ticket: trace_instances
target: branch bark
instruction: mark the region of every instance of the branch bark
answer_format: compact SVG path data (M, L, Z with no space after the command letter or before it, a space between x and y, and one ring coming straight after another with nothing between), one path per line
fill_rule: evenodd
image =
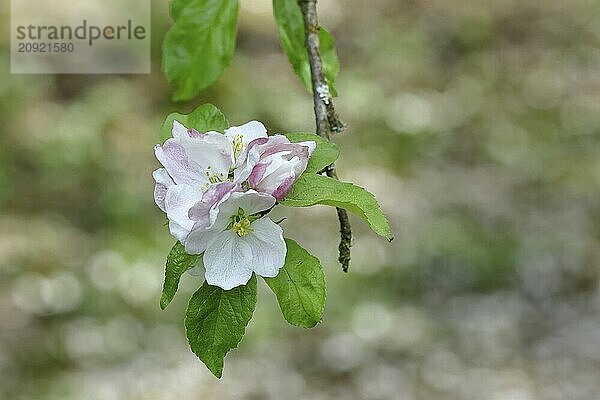
M339 118L335 110L332 97L326 81L320 54L319 29L316 5L316 0L297 0L303 16L306 38L306 45L310 66L317 134L329 141L332 133L339 133L345 129L345 125ZM337 212L340 225L339 261L344 272L348 271L351 258L350 251L352 239L351 225L346 210L337 207ZM325 173L331 178L338 179L334 163L325 169Z

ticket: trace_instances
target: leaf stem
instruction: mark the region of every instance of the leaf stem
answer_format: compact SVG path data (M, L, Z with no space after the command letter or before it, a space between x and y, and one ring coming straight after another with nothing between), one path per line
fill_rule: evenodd
M339 133L345 129L345 125L339 118L335 110L324 73L322 61L320 54L319 29L316 4L316 0L297 0L303 16L306 38L306 45L310 66L317 134L329 141L332 133ZM337 212L340 225L339 261L344 272L348 271L351 257L350 252L352 241L351 225L346 210L337 207ZM331 178L338 179L334 163L325 169L325 173Z

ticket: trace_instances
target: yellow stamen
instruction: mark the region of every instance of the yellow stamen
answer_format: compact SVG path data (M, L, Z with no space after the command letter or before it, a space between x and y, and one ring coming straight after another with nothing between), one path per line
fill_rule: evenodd
M234 155L236 159L241 154L244 149L243 137L241 134L237 134L234 138L232 143L233 147Z
M251 227L252 220L248 217L243 209L238 208L238 212L231 217L231 221L227 229L232 229L240 238L247 235L253 231Z
M252 233L252 228L250 227L251 223L247 217L243 217L239 220L234 222L232 226L232 229L236 232L238 236L242 237L249 234L251 231Z
M211 166L208 166L205 172L206 178L207 176L208 182L201 189L202 191L206 191L211 184L220 183L218 182L223 182L228 179L222 174L213 173L212 170Z

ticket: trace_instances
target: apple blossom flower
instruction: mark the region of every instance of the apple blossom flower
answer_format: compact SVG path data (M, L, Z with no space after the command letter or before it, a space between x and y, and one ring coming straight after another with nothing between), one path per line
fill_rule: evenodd
M226 290L246 284L251 277L253 272L264 277L275 277L285 262L286 248L282 228L266 216L259 217L255 214L271 209L275 204L276 199L269 195L251 190L244 192L238 191L242 188L236 184L225 182L210 187L204 194L201 201L195 204L189 211L188 217L196 222L183 242L187 253L196 254L204 253L205 280L210 284L218 286Z
M234 173L234 181L239 182L247 180L249 187L261 192L270 194L279 200L287 196L296 180L305 170L316 145L315 141L308 141L297 143L291 143L288 138L282 135L276 135L269 137L263 137L255 139L249 143L242 156L238 159Z
M227 290L247 283L253 273L266 277L275 277L285 262L286 248L281 227L264 215L280 200L288 194L297 178L303 173L316 146L314 141L291 143L285 136L279 135L268 137L265 125L255 120L240 126L228 128L225 133L211 132L201 133L174 120L172 135L164 144L155 146L155 155L163 166L152 173L156 183L154 193L155 201L159 208L167 214L171 234L181 242L189 254L203 254L206 281Z
M167 139L164 144L155 146L155 155L164 167L153 172L153 176L156 182L154 193L155 202L161 210L168 215L170 233L182 242L193 226L193 222L187 218L187 210L202 198L203 192L216 183L231 181L233 177L230 172L234 167L236 154L240 154L251 140L262 137L267 137L267 131L263 124L257 121L252 121L238 127L231 127L223 134L213 131L201 133L194 129L189 129L175 119L172 129L172 138Z

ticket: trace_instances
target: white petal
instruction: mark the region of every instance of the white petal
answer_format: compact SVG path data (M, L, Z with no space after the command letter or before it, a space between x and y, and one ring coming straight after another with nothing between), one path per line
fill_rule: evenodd
M187 231L185 239L182 241L188 254L199 254L206 250L207 247L216 236L226 228L229 222L229 216L224 216L220 218L217 218L213 225L207 228L202 227L197 229L192 229L191 231Z
M269 194L256 192L255 190L249 190L245 192L236 192L232 193L229 199L221 205L219 213L224 215L230 217L237 213L238 209L241 208L249 215L268 210L275 205L276 199Z
M177 183L186 183L191 184L201 180L204 184L209 181L206 173L209 166L211 175L216 174L222 174L222 179L226 178L233 163L233 154L231 144L226 136L217 132L200 133L186 127L178 121L174 120L172 131L173 138L169 139L161 146L156 146L156 155Z
M230 182L223 182L211 186L208 190L203 193L202 200L198 202L192 207L188 213L188 217L194 221L194 225L191 231L183 243L188 253L193 254L198 254L204 251L209 243L215 236L226 228L230 221L230 217L235 213L229 209L221 210L221 205L226 204L234 190L238 190L238 186Z
M183 242L185 249L188 254L199 254L205 251L207 246L214 237L216 233L212 231L202 229L189 232Z
M234 171L234 182L239 183L243 182L248 178L256 164L260 161L260 150L261 146L257 145L245 150L242 156L238 160L238 162Z
M247 123L240 126L235 126L225 130L225 134L232 142L236 135L241 135L244 146L246 146L253 140L259 138L267 138L267 130L261 122L257 121L251 121Z
M169 224L171 232L178 240L183 241L194 225L194 221L191 220L188 215L190 209L201 197L201 192L188 185L183 184L171 186L167 191L165 198L165 208L170 224Z
M251 224L252 232L248 235L242 238L250 245L252 252L252 269L259 275L265 277L274 277L279 273L279 269L284 265L285 261L286 251L287 251L282 228L267 217L264 217L255 221Z
M178 121L174 119L172 129L172 137L178 139L188 136L188 128L186 127Z
M218 286L225 290L229 290L235 287L246 284L252 276L252 252L249 244L244 242L236 233L231 230L227 230L219 234L210 244L206 250L204 256L204 263L206 271L205 277L208 284Z
M277 153L264 158L260 161L267 164L267 168L263 176L267 176L279 171L282 169L290 169L290 164L299 162L298 156L291 159L293 160L288 160L284 159L280 153Z
M188 235L190 231L188 227L181 226L181 225L173 221L169 221L169 230L172 236L183 242ZM196 254L194 253L189 253L192 254Z
M160 168L156 170L154 170L152 175L156 182L156 183L161 184L167 187L169 187L175 184L165 168Z
M295 157L292 161L284 161L280 163L273 163L272 165L278 168L271 168L271 166L267 167L267 170L262 180L255 187L258 191L272 194L282 183L287 182L290 177L295 181L295 166L301 162Z
M210 228L215 222L220 210L219 209L221 204L228 200L232 192L242 189L240 186L231 182L221 182L210 186L209 186L202 196L202 199L193 206L188 215L191 219L195 221L194 229L201 228Z
M153 172L153 177L156 183L155 185L154 194L155 202L160 209L164 212L165 210L165 199L166 193L168 188L175 184L165 168L159 168Z
M197 136L186 135L181 138L180 142L191 160L199 165L204 172L210 168L210 174L221 174L222 179L226 179L230 168L233 164L233 154L231 144L226 136L220 133L211 131Z
M155 146L155 156L166 169L176 184L187 184L193 186L202 187L208 182L208 178L205 174L203 168L191 159L183 145L176 139L170 138L164 144Z
M217 202L208 209L205 208L201 202L195 204L191 211L187 214L195 220L200 217L197 213L204 213L201 218L197 220L187 236L183 242L187 252L191 254L198 254L205 251L214 237L226 228L230 221L231 216L236 215L240 207L249 215L267 210L274 206L276 199L270 195L257 192L253 190L249 190L246 192L228 192L227 195L222 197L222 201ZM203 200L210 193L208 191L203 194Z

